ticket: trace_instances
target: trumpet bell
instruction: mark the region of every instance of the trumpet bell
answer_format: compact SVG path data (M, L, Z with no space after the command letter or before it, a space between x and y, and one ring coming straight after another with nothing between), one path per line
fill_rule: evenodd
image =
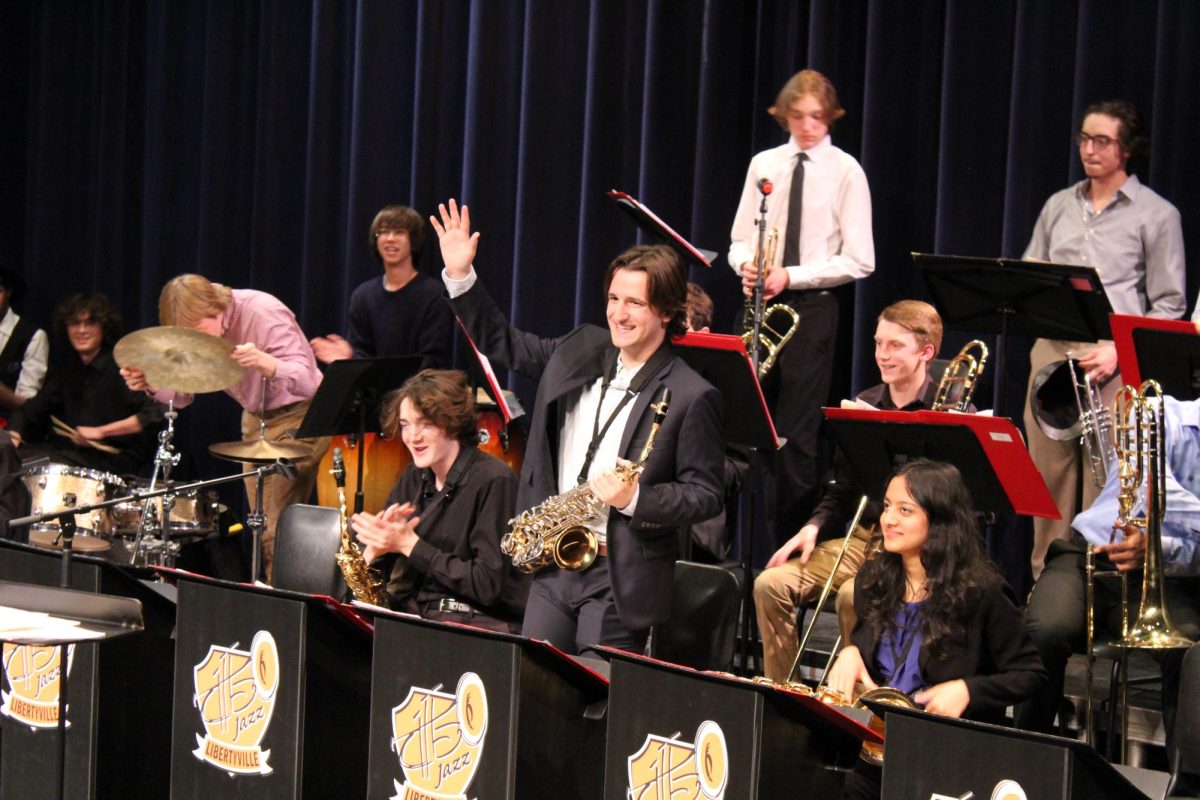
M1034 377L1030 392L1030 403L1037 425L1047 437L1055 441L1069 441L1079 438L1082 432L1081 416L1075 388L1076 383L1082 383L1083 377L1072 358L1044 365Z

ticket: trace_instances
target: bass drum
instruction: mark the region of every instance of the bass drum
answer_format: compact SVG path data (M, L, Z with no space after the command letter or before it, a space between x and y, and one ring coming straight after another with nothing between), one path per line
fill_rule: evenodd
M411 456L401 440L387 437L374 433L367 433L363 440L363 480L364 510L375 514L384 509L388 495L406 466L411 462ZM341 448L346 471L345 490L348 513L353 513L358 471L359 445L357 436L338 435L331 437L330 446L322 458L317 476L318 505L338 508L337 486L332 473L334 448Z
M523 430L519 425L505 425L503 415L496 403L488 402L477 402L478 444L479 448L507 464L519 476L522 467L525 448L525 438Z
M22 479L31 493L31 514L39 514L64 508L81 506L105 501L122 493L125 487L124 481L116 475L89 469L59 464L49 464L25 469L22 473ZM100 509L76 517L77 535L73 542L73 549L96 552L108 549L108 542L103 538L112 532L111 520L106 510ZM59 523L46 521L30 527L30 543L40 546L61 546L58 542Z

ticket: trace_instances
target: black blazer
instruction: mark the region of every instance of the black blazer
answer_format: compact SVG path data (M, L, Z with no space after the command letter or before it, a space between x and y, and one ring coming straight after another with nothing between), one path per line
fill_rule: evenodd
M648 437L653 413L649 406L663 385L671 389L671 404L641 476L636 514L631 518L611 510L607 530L607 547L616 606L624 626L634 630L645 629L669 617L674 562L679 556L680 529L686 525L713 517L722 509L724 444L721 394L679 358L672 358L655 375L633 401L619 447L621 457L635 461ZM603 376L606 356L615 351L608 330L586 324L559 338L544 338L512 328L479 281L470 290L449 302L479 349L492 361L539 380L515 505L519 513L558 493L557 472L559 401Z
M971 699L962 717L984 721L1000 721L1007 706L1029 699L1046 684L1047 676L1037 651L1026 631L1021 614L1013 603L1009 587L998 578L984 592L966 627L967 640L964 646L953 647L945 657L934 660L923 643L919 656L919 664L928 686L961 678L966 682ZM861 581L855 581L854 605L858 620L850 639L859 650L873 680L882 685L883 677L877 667L875 655L879 645L879 637L864 624L867 597Z

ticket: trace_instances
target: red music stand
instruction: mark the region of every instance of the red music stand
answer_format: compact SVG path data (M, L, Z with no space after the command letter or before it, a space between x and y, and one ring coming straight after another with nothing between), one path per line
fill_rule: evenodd
M1112 314L1110 320L1114 344L1117 351L1122 381L1133 386L1140 386L1146 376L1158 381L1165 393L1181 400L1196 399L1200 394L1200 338L1197 334L1196 323L1184 320L1169 320L1139 316Z
M884 483L896 465L921 457L953 464L958 468L972 494L976 510L984 512L1010 512L1059 520L1060 515L1040 473L1034 465L1019 432L1009 419L996 417L932 411L914 412L826 408L824 412L830 431L845 454L862 487L874 494L882 493Z

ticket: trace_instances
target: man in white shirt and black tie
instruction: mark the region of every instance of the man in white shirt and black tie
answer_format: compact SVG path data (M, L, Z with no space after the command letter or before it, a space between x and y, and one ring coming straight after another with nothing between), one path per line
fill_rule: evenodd
M865 174L855 158L831 144L829 129L844 113L832 83L816 70L802 70L785 83L769 112L789 134L787 143L759 153L751 160L732 230L728 260L749 293L757 279L757 219L761 198L760 181L765 178L774 188L767 198L767 229L776 231L780 243L764 277L764 302L788 304L801 314L800 332L783 349L767 385L777 431L787 439L776 468L775 531L780 542L795 532L806 519L805 497L818 483L817 444L822 406L828 401L839 309L831 288L871 275L875 267L870 194Z

